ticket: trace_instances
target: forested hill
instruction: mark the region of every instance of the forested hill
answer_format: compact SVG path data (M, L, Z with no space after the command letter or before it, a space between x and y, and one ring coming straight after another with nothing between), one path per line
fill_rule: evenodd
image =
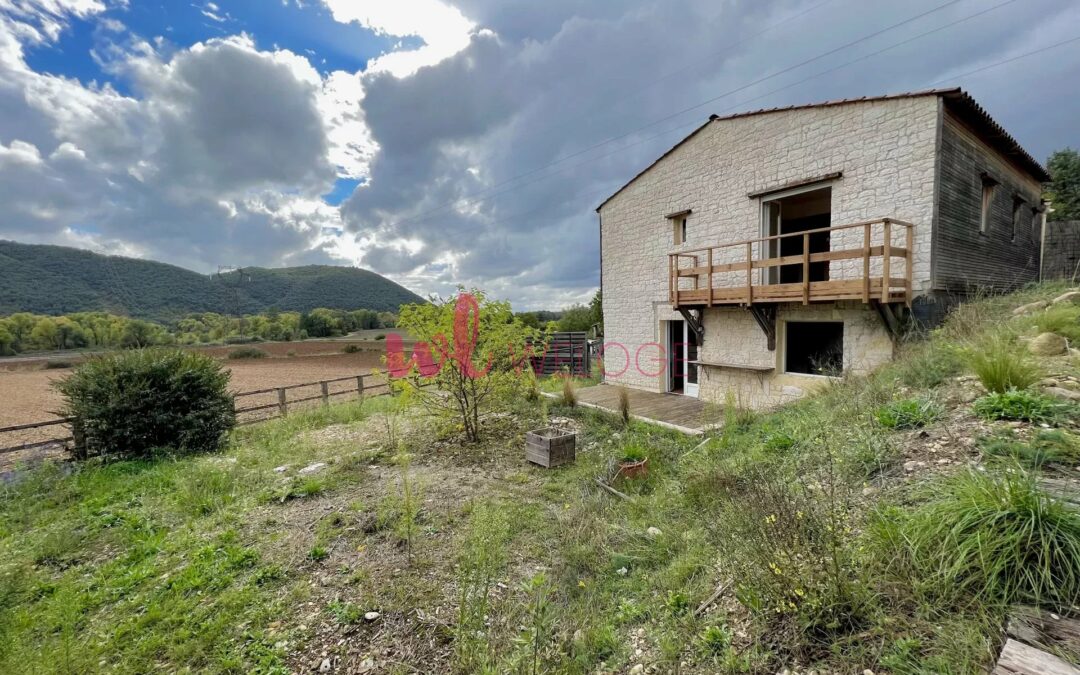
M400 305L424 301L418 295L373 272L356 268L318 265L278 269L244 268L243 274L204 275L180 267L152 261L104 255L67 247L23 244L0 240L0 316L20 312L55 315L86 311L102 311L165 322L193 312L215 312L225 314L254 314L272 310L305 312L320 307L349 310L358 309L397 312Z

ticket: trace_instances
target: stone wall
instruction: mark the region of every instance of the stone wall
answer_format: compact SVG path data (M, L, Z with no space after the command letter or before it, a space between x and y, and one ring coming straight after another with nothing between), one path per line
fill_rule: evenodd
M681 319L668 303L667 253L759 237L761 233L761 201L747 196L758 191L839 171L844 176L832 184L831 225L842 225L887 216L915 223L913 283L916 294L929 288L936 154L942 108L938 97L928 96L767 113L710 122L601 207L602 275L606 341L605 366L609 373L623 371L611 380L654 391L666 390L666 375L655 373L658 346L664 342L661 321ZM776 358L766 347L760 330L745 310L710 310L703 353L738 352L749 358ZM664 216L690 208L686 243L674 246L671 223ZM709 372L709 385L702 381L702 398L723 397L721 383L739 376ZM783 390L769 387L768 394L756 394L769 405L784 398ZM760 346L749 347L745 339L760 340Z
M777 339L775 351L768 351L766 336L748 311L738 308L706 309L704 314L705 340L699 357L702 361L725 366L709 365L701 366L700 395L703 400L722 402L726 400L730 391L740 406L758 409L768 409L797 399L831 381L828 377L785 372L784 356L788 337L787 322L824 321L842 322L844 326L844 373L866 374L893 359L893 343L878 314L858 303L837 303L833 305L817 305L781 308L777 316ZM768 372L737 368L732 366L748 366L773 369Z
M1079 280L1078 267L1080 263L1080 221L1047 221L1046 226L1046 241L1043 249L1042 276L1044 280Z

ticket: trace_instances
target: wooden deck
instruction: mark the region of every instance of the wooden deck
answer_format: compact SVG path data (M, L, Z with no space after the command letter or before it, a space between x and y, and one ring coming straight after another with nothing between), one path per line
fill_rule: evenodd
M668 254L669 301L676 308L797 302L805 304L843 300L911 304L914 235L913 224L889 218L876 220L766 237ZM811 280L812 266L840 263L847 261L848 269L841 277L836 266L827 280ZM801 254L781 256L777 254L780 242L789 239L801 240ZM810 235L826 234L830 237L830 250L811 252ZM800 280L794 283L777 283L778 269L798 269Z
M675 428L686 433L699 434L707 429L721 424L723 420L722 406L709 405L699 399L675 394L665 394L629 388L631 414L636 418ZM619 387L605 384L578 389L578 399L580 403L617 413L619 409Z

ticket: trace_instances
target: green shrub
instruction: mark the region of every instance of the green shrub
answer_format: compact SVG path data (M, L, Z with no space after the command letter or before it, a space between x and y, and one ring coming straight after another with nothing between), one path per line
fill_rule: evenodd
M972 471L935 483L929 501L911 513L896 512L896 522L874 528L875 533L889 532L888 541L899 550L885 550L891 560L907 559L920 587L932 595L946 597L975 596L988 603L1027 602L1072 605L1080 592L1080 514L1040 490L1033 474L1017 469L998 476Z
M77 456L85 457L90 454L140 456L150 455L157 447L189 452L213 451L219 448L235 422L234 401L228 389L229 375L218 362L206 355L182 350L149 349L116 353L88 360L56 385L65 400L63 414L74 418L73 428Z
M228 359L234 360L245 359L259 359L268 357L268 353L259 348L246 346L247 347L240 347L229 352Z
M1039 380L1042 376L1038 365L1025 349L1003 336L998 335L973 346L965 351L967 363L985 388L991 392L1003 393L1012 389L1025 389Z
M377 334L374 339L377 341L385 340L387 335L383 334Z
M912 398L893 402L878 409L875 414L876 419L884 426L894 429L901 430L921 428L938 420L944 416L944 408L934 400L926 398Z
M983 452L991 456L1008 458L1028 468L1039 468L1045 465L1062 465L1071 466L1080 462L1080 447L1075 438L1060 430L1040 430L1029 442L1023 442L1010 432L998 434L980 439L979 446Z
M1048 396L1027 391L1010 390L1003 393L991 393L976 400L973 405L974 412L980 417L990 420L1017 420L1035 423L1054 423L1075 412L1075 406L1060 401Z
M224 344L229 345L241 345L245 344L258 343L263 341L262 337L254 336L230 336L224 339Z
M350 343L345 346L342 351L347 354L351 354L360 352L362 350L361 346L354 343Z

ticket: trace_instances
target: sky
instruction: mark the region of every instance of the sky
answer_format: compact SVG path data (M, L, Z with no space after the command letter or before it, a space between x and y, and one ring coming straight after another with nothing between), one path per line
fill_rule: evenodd
M169 2L132 0L0 0L0 239L71 246L168 262L206 273L220 266L354 265L377 271L419 293L449 295L461 284L511 301L518 310L553 309L588 300L600 282L596 205L709 116L753 109L961 85L1041 162L1058 148L1080 146L1080 3L1071 0L676 0L230 0Z

